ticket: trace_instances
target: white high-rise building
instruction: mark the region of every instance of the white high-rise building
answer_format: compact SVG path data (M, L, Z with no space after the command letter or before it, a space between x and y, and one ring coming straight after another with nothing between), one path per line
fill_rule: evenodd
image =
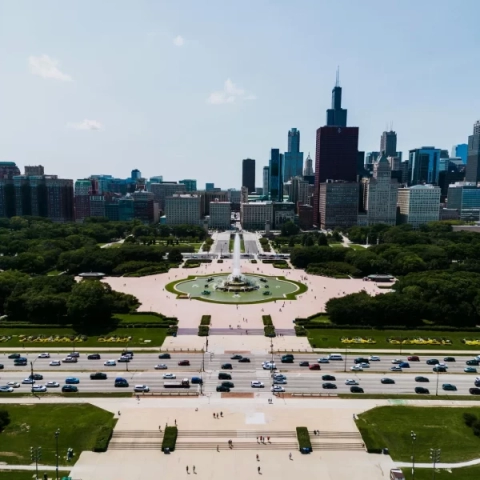
M438 221L440 213L440 203L441 187L430 185L415 185L415 186L398 189L398 204L400 211L400 223L406 223L411 224L415 229L421 225L433 221Z
M310 153L309 153L306 159L305 164L303 175L306 176L313 176L314 174L313 165L313 161L311 157L310 158Z
M210 203L209 228L227 229L231 228L231 202L226 202L215 201Z
M166 225L173 225L186 224L195 225L200 225L201 215L201 196L190 194L177 194L165 199L165 205Z
M242 226L244 230L265 230L265 224L268 220L269 225L273 225L273 206L272 202L255 202L251 203L242 203L241 206L240 217Z
M263 194L264 196L268 196L269 194L269 166L265 166L263 169Z

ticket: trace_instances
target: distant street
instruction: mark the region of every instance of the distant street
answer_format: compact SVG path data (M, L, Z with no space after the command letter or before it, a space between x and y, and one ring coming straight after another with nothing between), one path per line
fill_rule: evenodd
M249 232L243 232L243 236L245 249L245 253L257 255L259 252L256 239L257 239L257 237L255 233Z

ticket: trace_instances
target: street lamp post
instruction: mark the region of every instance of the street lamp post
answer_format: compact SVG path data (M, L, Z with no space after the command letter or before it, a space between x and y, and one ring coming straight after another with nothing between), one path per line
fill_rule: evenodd
M432 461L433 465L433 471L432 480L435 480L435 470L436 464L440 461L441 449L430 448L430 457Z
M59 463L58 446L58 440L60 432L60 429L57 429L54 435L55 435L56 447L56 480L58 480L59 476L58 471L59 467Z
M41 454L42 450L41 447L32 447L30 448L31 456L31 461L35 461L36 473L36 480L38 480L38 463L41 459L42 453Z
M416 435L414 431L411 431L412 449L411 459L412 461L412 480L414 480L415 470L415 465L414 448L416 439Z
M349 348L350 347L346 346L345 353L344 370L345 373L347 370L347 359Z
M439 378L439 373L440 373L437 367L437 371L436 386L436 396L438 396Z

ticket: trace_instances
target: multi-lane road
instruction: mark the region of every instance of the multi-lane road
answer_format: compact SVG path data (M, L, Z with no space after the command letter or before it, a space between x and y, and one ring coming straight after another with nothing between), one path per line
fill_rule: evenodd
M136 354L130 363L119 363L115 366L104 366L105 360L118 359L118 355L102 355L102 360L87 360L86 355L82 353L77 363L67 363L57 367L49 366L50 361L63 358L64 355L52 355L50 359L37 358L37 354L29 353L29 361L33 361L34 372L42 374L44 378L36 383L42 385L49 381L55 381L63 385L66 377L73 376L81 380L78 386L79 392L109 392L126 390L114 387L114 378L119 377L126 378L130 385L128 391L132 391L134 386L140 384L148 385L151 391L165 391L163 374L168 372L176 374L177 380L187 377L201 376L204 382L203 393L214 393L221 382L218 378L219 372L223 371L231 374L234 385L233 392L269 392L272 383L270 371L262 369L262 363L267 360L271 360L271 355L245 355L251 359L251 363L242 363L230 359L231 355L172 353L172 359L158 359L158 354ZM347 360L335 361L321 364L321 370L311 370L307 367L300 367L299 362L306 361L316 364L318 357L310 354L295 355L294 364L281 363L280 355L273 356L278 371L287 377L287 383L283 386L287 393L350 393L350 385L344 384L347 379L356 380L365 393L380 394L413 394L415 387L420 386L429 389L431 394L435 394L438 386L438 394L468 395L477 375L473 373L463 373L466 359L474 358L474 355L466 357L456 357L456 362L448 362L448 373L436 373L432 371L433 366L426 364L426 360L432 357L421 356L419 362L410 362L410 368L406 368L401 372L391 372L393 356L383 356L380 361L372 361L369 368L360 373L349 370L356 355L348 356ZM0 361L4 366L4 370L0 370L0 386L13 381L20 382L30 374L30 365L22 367L13 365L13 361L6 356ZM108 374L107 380L90 380L91 372L103 372ZM254 380L258 380L266 384L264 389L253 389L250 382ZM445 382L457 386L457 391L443 391L442 386ZM333 383L338 387L334 390L327 390L322 388L325 382ZM14 391L21 392L30 391L30 385L23 384ZM155 364L163 363L167 365L167 370L155 370ZM381 379L385 377L393 379L395 384L382 384ZM418 382L414 379L419 375L428 378L429 382ZM180 360L190 360L190 366L178 366ZM334 381L321 379L323 375L331 375L335 377ZM221 368L226 363L232 364L232 369L228 370ZM190 391L196 391L201 388L197 385L192 385ZM442 362L444 357L435 357Z

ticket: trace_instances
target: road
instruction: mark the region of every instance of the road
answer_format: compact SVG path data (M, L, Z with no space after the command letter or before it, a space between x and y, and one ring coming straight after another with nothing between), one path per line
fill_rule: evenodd
M34 371L43 374L44 378L36 383L41 384L50 381L56 381L63 385L66 377L73 376L80 379L79 392L109 392L122 390L114 387L114 380L116 376L126 377L130 384L129 392L137 384L146 384L154 391L165 391L163 384L163 374L167 372L175 373L178 379L200 375L204 380L204 393L213 393L220 382L217 374L222 371L230 372L235 386L234 391L243 392L253 391L250 384L251 380L259 380L265 383L265 389L256 390L267 393L271 385L270 371L262 369L262 362L271 358L260 355L249 355L251 363L241 363L230 359L231 354L217 355L206 353L203 360L201 354L172 354L172 359L159 360L157 354L137 354L129 364L119 363L113 367L104 366L105 356L100 360L89 360L82 354L77 364L63 364L59 367L49 367L50 359L36 359L34 365ZM468 395L468 389L474 386L475 374L463 373L466 357L458 357L456 362L449 362L449 373L434 374L431 366L425 364L426 357L421 357L421 362L411 362L411 368L400 372L390 372L392 357L385 357L380 361L371 363L371 367L361 372L349 371L355 356L349 356L346 363L347 371L345 372L345 361L339 361L321 364L321 371L314 371L298 365L300 361L314 362L318 359L311 355L296 355L295 364L281 364L279 355L274 355L274 360L280 372L286 374L288 383L284 386L287 393L348 393L351 387L345 384L346 379L355 379L366 393L413 394L416 386L428 388L433 395L438 385L439 394ZM13 360L3 360L5 368L0 374L0 384L4 385L10 381L21 382L30 372L30 367L13 367ZM324 390L321 385L330 380L322 380L322 376L327 374L335 377L336 390ZM90 380L89 374L96 371L107 372L108 380ZM453 383L457 388L456 392L442 392L443 383ZM380 379L384 377L395 379L395 384L381 384ZM429 382L416 383L415 378L419 374L428 378ZM166 363L168 370L155 370L154 365L158 363ZM178 366L178 362L185 359L190 359L191 366ZM26 392L30 390L30 385L22 385L16 392ZM233 368L229 370L221 369L224 363L231 363ZM200 388L193 384L190 391L196 391Z
M253 254L255 255L259 253L259 252L256 239L257 239L257 237L255 233L247 232L243 232L243 236L245 251L245 253Z
M219 232L221 233L217 233L217 240L215 246L215 251L212 253L221 254L228 254L229 250L230 232Z

